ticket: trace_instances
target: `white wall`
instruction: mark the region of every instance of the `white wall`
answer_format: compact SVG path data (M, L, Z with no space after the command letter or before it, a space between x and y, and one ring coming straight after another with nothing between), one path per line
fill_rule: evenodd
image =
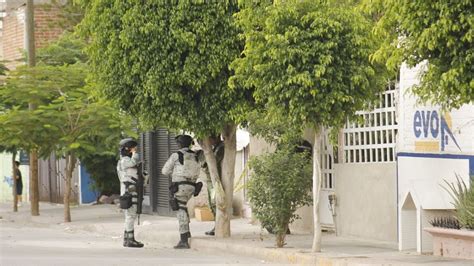
M453 209L452 198L445 189L447 186L445 182L456 183L456 175L460 176L469 185L469 159L453 158L447 158L415 157L407 155L398 157L398 197L401 201L403 196L409 191L415 195L423 209Z
M336 182L335 190L337 198L337 203L336 210L337 216L336 221L338 234L342 236L353 236L368 239L391 242L395 243L397 240L397 210L396 167L395 163L355 163L351 164L335 164Z
M7 181L11 180L12 174L12 167L11 154L5 153L0 153L0 202L12 202L12 192L13 194L12 188ZM20 170L22 174L23 188L23 202L28 201L29 197L29 165L20 165ZM19 160L17 155L17 161Z
M400 126L397 150L399 152L414 152L437 153L464 154L474 154L474 105L472 104L463 106L459 109L454 109L446 112L442 111L439 107L427 104L417 103L417 98L411 92L411 87L419 83L418 73L422 70L422 65L415 68L408 68L403 64L400 73L400 100L398 108L398 121ZM445 125L441 124L442 120L446 121ZM448 133L452 132L452 136ZM445 138L441 138L444 134Z
M423 231L423 227L430 227L429 222L435 217L440 217L452 215L448 210L453 210L452 198L445 189L448 185L444 182L457 183L456 176L460 177L466 184L470 184L470 175L474 175L474 104L464 105L460 109L443 110L438 106L418 102L418 98L414 96L411 89L419 83L419 75L427 64L421 64L414 68L409 68L403 63L400 73L400 93L398 109L398 121L400 126L397 145L398 191L398 199L400 206L408 192L414 197L416 208L416 224L408 213L413 210L400 210L399 217L400 238L399 249L413 248L412 238L406 237L406 232L416 231L416 247L418 252L426 252L432 250L432 236Z

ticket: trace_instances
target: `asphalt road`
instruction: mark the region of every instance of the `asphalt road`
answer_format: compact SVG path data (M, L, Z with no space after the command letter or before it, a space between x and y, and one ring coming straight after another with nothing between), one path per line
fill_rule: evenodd
M68 266L79 265L84 266L103 265L125 265L129 266L138 265L228 265L236 264L250 265L265 264L261 260L226 254L207 254L193 250L175 250L171 247L160 244L149 243L145 248L139 249L123 248L121 239L79 231L74 231L52 225L23 224L10 221L0 220L0 265L4 266L17 265L33 265L37 266L46 265L55 265Z

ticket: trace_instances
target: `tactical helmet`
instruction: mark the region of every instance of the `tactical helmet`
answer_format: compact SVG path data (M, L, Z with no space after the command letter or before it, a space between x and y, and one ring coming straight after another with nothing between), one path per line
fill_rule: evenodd
M126 148L130 148L128 149L138 146L138 142L132 138L126 138L124 139L123 139L119 142L120 148L121 149Z
M191 136L187 135L179 135L175 137L176 142L182 147L189 147L192 143L193 145L193 138Z

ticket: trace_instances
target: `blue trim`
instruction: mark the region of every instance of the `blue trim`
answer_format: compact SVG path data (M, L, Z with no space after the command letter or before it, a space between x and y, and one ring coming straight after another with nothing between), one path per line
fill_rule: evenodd
M469 174L470 176L474 176L474 155L451 154L442 154L422 153L415 153L399 152L401 153L397 153L397 157L407 157L426 158L430 158L451 159L460 159L469 160Z
M413 153L401 152L396 154L398 155L396 156L409 157L428 158L437 158L456 159L474 159L474 155L470 155L452 154L442 154L422 153Z

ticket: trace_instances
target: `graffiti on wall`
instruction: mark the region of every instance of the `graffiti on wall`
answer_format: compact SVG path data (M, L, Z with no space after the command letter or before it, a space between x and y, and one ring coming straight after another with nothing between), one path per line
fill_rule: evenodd
M450 113L441 113L436 110L418 110L414 112L413 125L413 131L416 139L415 142L415 151L422 152L436 152L445 151L449 145L454 145L460 152L461 149L452 131L452 119Z
M7 184L10 188L13 186L13 178L10 176L4 176L3 182Z

